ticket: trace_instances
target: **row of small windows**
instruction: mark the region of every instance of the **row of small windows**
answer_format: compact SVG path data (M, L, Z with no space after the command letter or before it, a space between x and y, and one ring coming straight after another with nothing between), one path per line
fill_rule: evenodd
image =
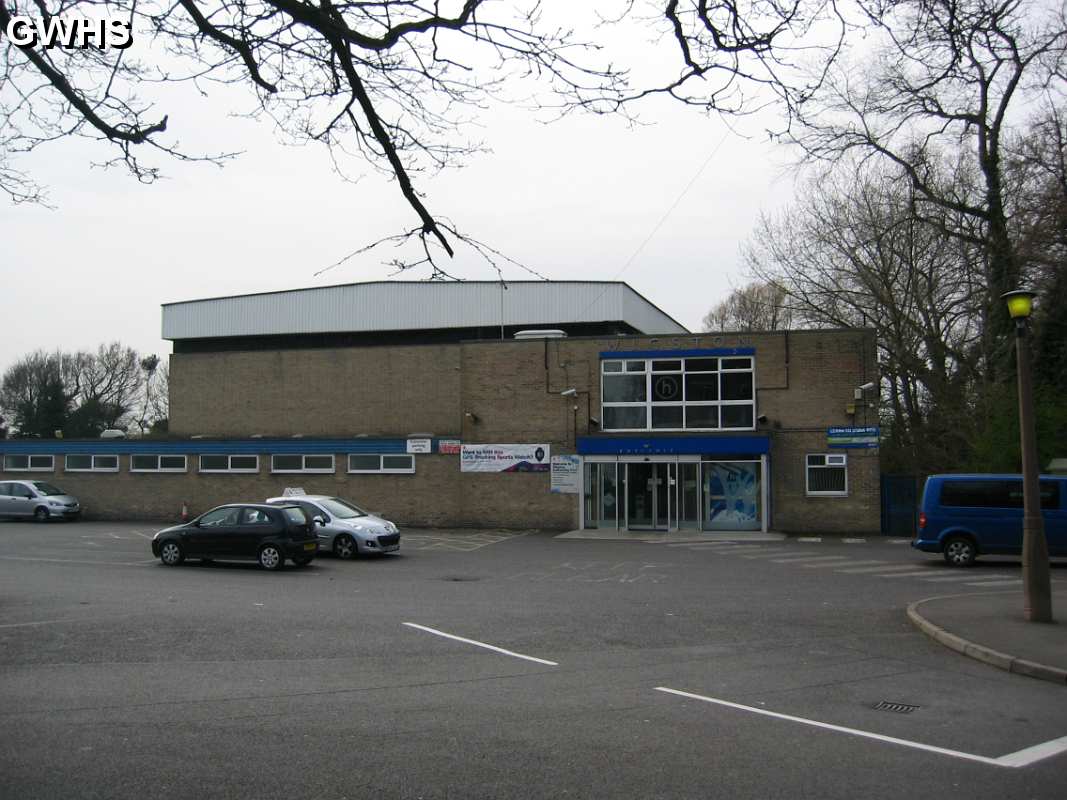
M747 357L701 357L666 359L626 359L602 361L602 399L603 431L638 430L753 430L755 425L754 358Z
M415 470L414 456L409 454L360 454L347 454L349 473L372 473L414 474ZM270 472L275 473L332 474L336 472L335 456L313 454L301 455L280 454L270 456ZM258 473L260 469L259 455L223 454L199 455L199 473ZM189 471L186 455L134 454L130 456L130 472L160 472L183 473ZM65 456L64 472L119 472L119 456L111 454L73 454ZM55 472L55 457L51 455L4 455L3 470L12 472L25 471Z

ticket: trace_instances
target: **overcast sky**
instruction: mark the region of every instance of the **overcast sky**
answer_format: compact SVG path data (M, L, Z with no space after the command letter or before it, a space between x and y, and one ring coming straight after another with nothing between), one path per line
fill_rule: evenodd
M393 252L370 252L317 276L313 274L364 244L415 226L417 220L393 183L368 166L356 185L339 180L322 148L281 146L269 125L226 117L243 96L220 90L204 101L172 93L162 105L184 145L247 151L224 168L156 159L168 178L150 186L142 186L120 170L92 168L89 161L105 159L107 151L82 141L58 141L20 163L48 186L55 210L26 205L2 207L0 371L34 349L88 349L116 339L146 353L170 354L170 343L160 339L162 302L382 279L393 270L382 264ZM730 132L722 121L658 99L639 108L645 126L629 127L620 118L577 115L546 126L521 107L500 105L479 116L480 133L493 152L472 157L464 168L415 179L432 213L452 219L459 228L551 279L623 280L692 330L699 330L703 314L744 279L738 251L761 211L779 208L793 194L787 152L767 144L759 119L734 124L753 139ZM470 279L496 279L494 271L466 250L450 266L452 273ZM508 268L506 278L530 278L517 268ZM426 272L405 274L404 279L426 277Z

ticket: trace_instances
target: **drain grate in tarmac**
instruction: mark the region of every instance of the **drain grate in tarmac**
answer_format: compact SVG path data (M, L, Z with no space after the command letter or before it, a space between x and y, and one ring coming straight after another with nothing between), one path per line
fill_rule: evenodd
M916 705L893 702L883 700L873 706L874 710L886 711L903 714L911 713L921 706Z

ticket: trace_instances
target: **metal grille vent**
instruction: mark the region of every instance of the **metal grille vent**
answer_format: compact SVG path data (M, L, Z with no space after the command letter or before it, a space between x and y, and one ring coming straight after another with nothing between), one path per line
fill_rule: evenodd
M878 710L904 714L911 713L920 706L908 704L892 702L883 700L873 706L874 710Z

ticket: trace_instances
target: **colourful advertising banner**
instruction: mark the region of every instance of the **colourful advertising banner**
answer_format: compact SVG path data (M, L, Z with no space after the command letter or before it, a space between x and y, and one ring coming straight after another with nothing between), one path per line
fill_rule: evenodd
M438 452L442 454L461 454L461 441L457 439L440 439L438 442Z
M879 446L880 429L876 426L868 427L830 427L827 431L827 446L833 448L874 448Z
M548 472L550 468L550 448L548 444L481 444L473 445L463 444L461 448L461 472Z
M557 455L551 457L551 467L550 492L555 493L564 493L577 494L579 490L579 479L580 457L573 455Z

